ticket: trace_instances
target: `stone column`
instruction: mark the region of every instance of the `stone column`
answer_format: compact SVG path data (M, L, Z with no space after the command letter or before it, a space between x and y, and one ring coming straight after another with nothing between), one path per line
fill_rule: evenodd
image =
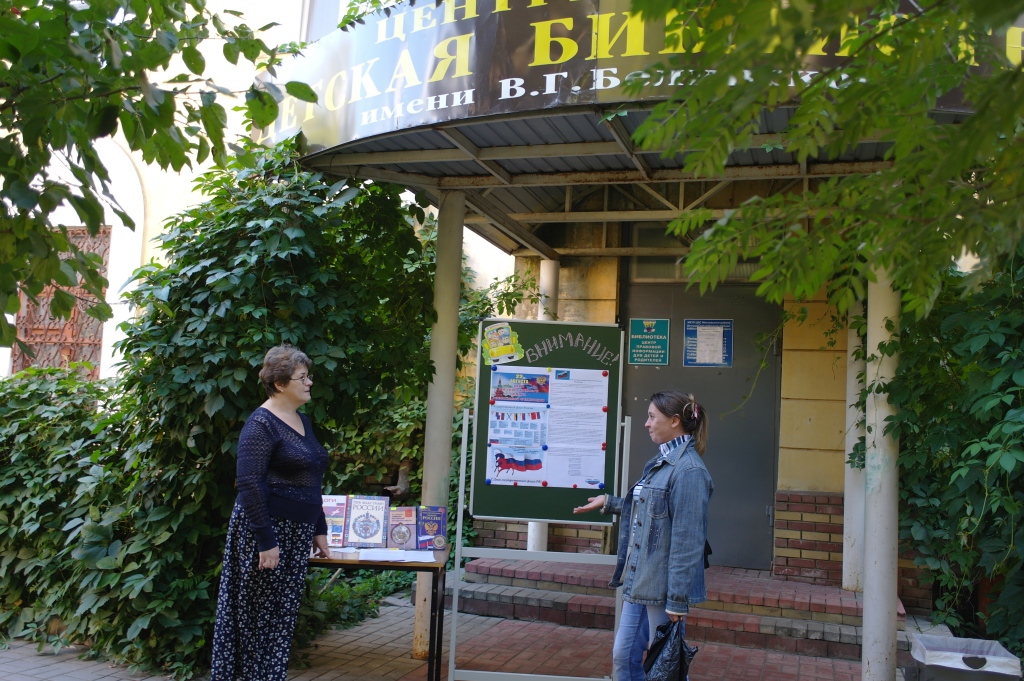
M433 379L428 386L422 489L422 504L427 505L447 505L455 394L458 324L462 262L462 247L465 212L465 193L457 191L442 193L439 207L434 290L434 306L437 316L431 334L430 358L435 368ZM418 572L417 579L413 644L413 658L427 660L429 643L429 601L431 593L431 575Z
M865 479L864 470L845 465L844 470L844 523L842 588L852 591L863 591L864 567ZM857 359L856 355L862 346L861 337L855 329L847 328L846 403L847 403L845 448L848 456L864 433L863 414L857 404L862 385L861 378L867 368L864 358ZM863 315L863 303L858 302L850 311L850 317Z
M540 297L537 308L537 320L552 320L557 317L558 305L558 289L560 266L558 261L554 260L542 259L540 265L539 293ZM531 551L548 551L548 522L528 522L527 549Z
M863 622L862 681L891 681L896 678L897 658L898 493L897 441L883 433L886 418L895 412L884 394L870 393L866 405L865 528L864 601ZM867 383L886 383L895 375L897 356L881 356L878 347L892 337L885 325L890 319L898 324L900 309L900 295L893 290L887 273L875 272L877 283L868 284L867 347L871 359L867 366Z

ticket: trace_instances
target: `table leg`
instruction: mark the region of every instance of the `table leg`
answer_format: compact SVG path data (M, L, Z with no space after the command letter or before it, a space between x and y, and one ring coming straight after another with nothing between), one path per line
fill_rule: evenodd
M437 614L439 610L443 613L443 600L439 603L438 593L439 571L434 570L432 574L432 589L430 605L430 624L428 652L428 666L427 681L441 681L439 676L441 663L439 652L439 638L437 622Z
M438 605L436 616L437 620L436 647L436 651L435 655L437 666L436 677L437 681L441 680L441 674L443 650L443 624L445 597L445 589L446 573L443 566L439 571L437 578L437 593L436 598Z

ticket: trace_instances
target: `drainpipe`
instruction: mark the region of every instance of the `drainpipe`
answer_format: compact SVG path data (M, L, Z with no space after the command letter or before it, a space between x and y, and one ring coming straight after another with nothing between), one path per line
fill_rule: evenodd
M864 470L846 465L844 469L844 518L842 587L848 591L863 591L864 567L865 479ZM847 404L845 450L848 454L852 452L860 437L864 435L864 423L860 422L863 415L857 403L862 385L860 376L867 370L864 358L856 359L855 355L862 347L861 335L848 324L847 335L846 400ZM849 313L850 318L863 315L863 302L857 302Z
M557 317L558 305L558 288L560 268L558 261L554 260L542 259L540 265L539 292L541 297L538 302L536 319L541 320L552 320ZM548 522L529 522L527 536L527 551L548 551Z
M897 656L898 496L897 441L883 433L886 418L895 413L885 394L868 394L866 409L867 438L865 476L865 544L862 677L863 681L891 681L896 678ZM868 283L867 347L872 356L867 366L867 382L886 383L894 377L898 359L894 356L884 357L877 351L879 344L890 340L892 334L884 328L887 320L899 321L900 297L893 289L887 273L875 271L876 283Z
M437 316L431 331L430 359L435 369L432 381L428 384L422 484L422 504L427 505L448 505L448 480L452 443L458 331L458 319L461 281L463 228L465 215L465 193L458 191L442 192L439 206L434 287L434 306ZM431 576L427 573L417 573L417 582L412 656L416 659L428 659L429 645L429 601L432 591Z

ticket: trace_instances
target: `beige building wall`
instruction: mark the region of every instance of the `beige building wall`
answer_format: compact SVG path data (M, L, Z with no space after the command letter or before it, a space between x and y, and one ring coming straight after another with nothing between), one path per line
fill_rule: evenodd
M846 333L828 335L833 323L833 312L822 296L806 303L786 302L786 311L798 316L802 307L807 310L806 321L791 318L784 325L781 391L780 442L778 489L842 494L844 488L845 440Z

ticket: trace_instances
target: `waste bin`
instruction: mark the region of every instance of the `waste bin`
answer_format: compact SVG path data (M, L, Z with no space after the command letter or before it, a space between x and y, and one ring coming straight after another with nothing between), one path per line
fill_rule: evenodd
M927 635L912 635L911 655L918 663L918 681L1012 681L1021 678L1021 661L996 641Z

